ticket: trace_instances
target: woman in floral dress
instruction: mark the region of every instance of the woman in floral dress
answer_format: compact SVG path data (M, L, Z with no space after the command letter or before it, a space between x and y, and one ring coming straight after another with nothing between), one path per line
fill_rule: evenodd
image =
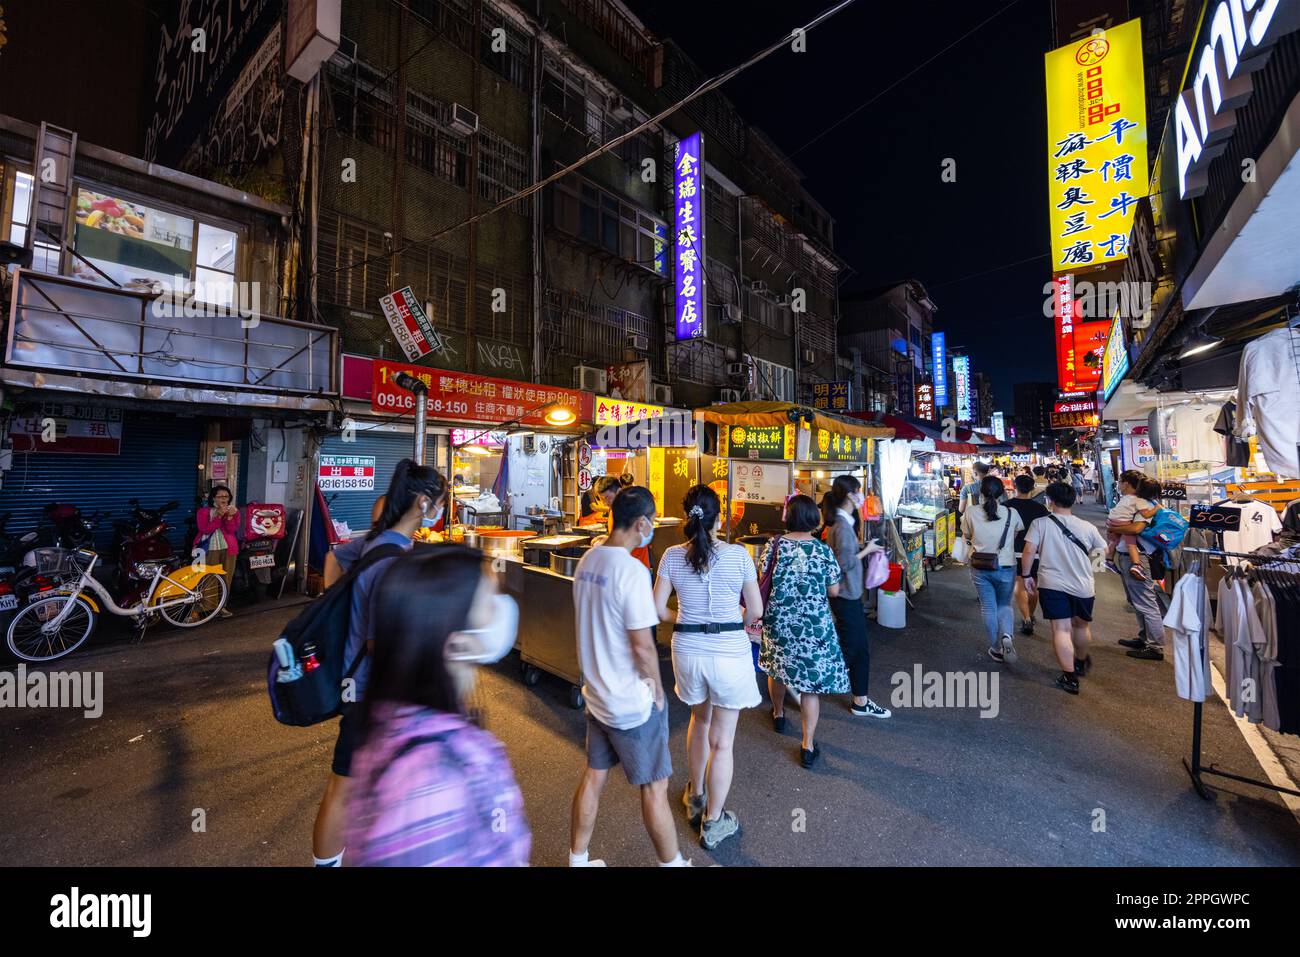
M786 534L775 540L778 550L765 612L759 664L768 675L774 727L778 733L785 730L784 701L786 687L799 692L802 724L801 761L805 769L813 766L821 752L814 739L820 708L819 694L847 694L850 688L848 672L842 655L828 599L837 595L840 569L831 548L811 535L819 526L822 518L814 500L801 494L790 499L785 514ZM760 566L766 569L772 547L769 542Z

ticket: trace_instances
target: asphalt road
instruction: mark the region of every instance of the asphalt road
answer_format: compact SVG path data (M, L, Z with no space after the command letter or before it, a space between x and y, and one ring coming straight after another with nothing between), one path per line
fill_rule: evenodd
M889 631L872 624L874 696L885 704L897 671L1000 672L998 716L984 719L973 708L897 708L889 721L853 718L840 700L825 703L819 736L824 758L812 772L798 766L797 709L787 734L778 737L761 707L740 719L733 797L744 832L711 855L692 843L684 820L679 832L696 865L1300 865L1300 823L1276 795L1229 782L1208 802L1194 794L1181 762L1189 747L1191 706L1174 695L1172 665L1129 660L1114 642L1134 629L1114 575L1101 583L1094 671L1077 699L1053 688L1053 658L1041 623L1036 639L1019 639L1020 662L999 669L984 656L977 604L965 569L936 572L910 611L907 630ZM96 720L66 710L0 710L0 865L303 865L310 862L310 830L333 744L333 727L287 728L274 723L266 700L265 669L270 643L293 609L269 607L190 632L159 629L141 642L99 639L62 668L104 672L105 712ZM514 655L481 677L488 725L505 743L524 795L537 865L561 865L567 850L569 801L582 766L583 716L568 707L566 686L550 677L527 689ZM650 865L653 854L640 824L637 794L615 773L607 790L591 851L615 866ZM1222 704L1206 702L1205 760L1256 778L1264 775ZM686 710L670 693L675 802L683 789Z

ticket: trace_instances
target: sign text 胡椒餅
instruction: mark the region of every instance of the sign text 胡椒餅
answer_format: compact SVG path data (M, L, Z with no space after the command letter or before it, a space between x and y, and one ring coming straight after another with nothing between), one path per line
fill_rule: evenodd
M719 424L720 456L732 458L770 460L791 460L795 445L795 426L791 423L786 425L768 425L756 426L735 424L729 425Z

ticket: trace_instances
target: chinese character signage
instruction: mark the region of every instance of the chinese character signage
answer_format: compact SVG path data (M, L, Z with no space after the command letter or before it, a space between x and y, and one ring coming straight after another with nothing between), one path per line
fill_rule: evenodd
M813 390L814 401L813 405L815 409L842 412L850 410L850 383L846 381L814 383Z
M618 400L605 397L596 397L593 425L599 426L614 426L630 424L639 421L663 417L665 407Z
M953 367L955 383L957 419L960 423L972 421L971 396L971 383L970 360L968 356L955 356L953 360Z
M122 429L122 409L97 405L51 401L25 410L11 419L9 429L12 452L93 455L119 455L121 451Z
M380 304L395 337L409 359L413 361L442 348L442 343L410 286L408 286L380 298Z
M371 411L387 414L414 414L415 395L395 384L397 373L405 372L424 382L427 387L427 414L430 421L444 420L495 423L518 421L525 425L538 426L547 425L541 413L542 408L555 402L572 408L581 422L589 422L593 411L591 394L563 388L492 378L464 373L375 359L372 363Z
M1100 421L1095 393L1085 391L1061 392L1054 403L1051 415L1051 428L1056 429L1083 429L1096 428Z
M321 454L318 476L318 484L322 492L353 491L373 491L375 487L375 478L376 456L329 455Z
M1048 163L1053 272L1097 266L1126 258L1137 197L1146 196L1148 183L1147 142L1141 24L1135 19L1050 52L1045 56L1048 116Z
M1004 413L1000 411L997 411L992 413L992 425L993 433L999 441L1006 441L1007 437Z
M737 424L719 427L719 457L768 460L791 460L795 447L794 423L785 425L755 426Z
M822 428L812 428L811 433L807 460L815 462L869 462L871 453L870 440L859 436L850 436Z
M911 417L914 413L914 365L910 358L900 358L895 361L895 375L897 407L900 414Z
M1054 303L1058 373L1058 386L1061 391L1095 391L1100 385L1105 340L1110 324L1105 321L1081 321L1081 303L1074 295L1072 274L1054 276Z
M1104 349L1103 368L1101 380L1102 384L1103 401L1108 401L1129 369L1129 359L1121 317L1117 314L1111 325Z
M937 405L941 407L948 405L948 387L946 357L946 335L942 332L934 332L931 337L934 397Z
M705 298L704 213L705 194L702 152L702 134L697 132L678 142L675 149L673 188L674 202L674 228L675 336L677 340L699 338L704 335Z
M915 412L916 418L929 421L933 421L935 412L933 386L929 383L918 383L915 388Z

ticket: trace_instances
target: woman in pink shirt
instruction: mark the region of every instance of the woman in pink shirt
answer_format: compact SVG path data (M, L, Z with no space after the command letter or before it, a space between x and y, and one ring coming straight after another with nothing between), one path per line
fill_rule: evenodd
M200 559L206 564L219 564L223 566L228 586L234 569L239 546L238 537L240 526L240 516L238 508L233 505L233 495L230 489L223 485L217 485L210 491L207 506L199 509L196 515L196 522L198 530L193 546L204 551ZM223 608L221 617L231 617L231 613Z

